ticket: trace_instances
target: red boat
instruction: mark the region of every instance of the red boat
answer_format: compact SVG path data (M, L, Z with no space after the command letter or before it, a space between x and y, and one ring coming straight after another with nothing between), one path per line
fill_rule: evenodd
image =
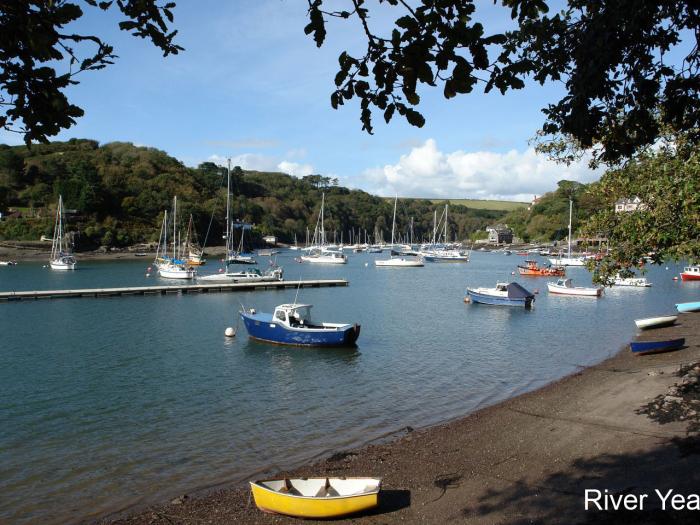
M683 281L690 280L700 280L700 266L689 266L684 268L683 272L681 272L680 276Z
M518 271L520 275L527 276L565 276L565 267L556 266L538 267L537 262L533 260L526 260L527 267L518 265Z

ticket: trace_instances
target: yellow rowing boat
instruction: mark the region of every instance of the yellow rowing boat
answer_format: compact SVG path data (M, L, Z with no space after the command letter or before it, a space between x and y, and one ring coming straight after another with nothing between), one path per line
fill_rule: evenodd
M374 478L283 478L285 479L255 481L250 483L256 505L263 511L305 518L333 518L355 513L375 507L378 503L378 495L382 479Z

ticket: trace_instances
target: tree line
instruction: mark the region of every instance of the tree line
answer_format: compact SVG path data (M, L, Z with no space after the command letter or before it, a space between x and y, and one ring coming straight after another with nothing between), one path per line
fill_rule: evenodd
M0 145L0 211L18 210L23 217L11 217L0 222L0 239L37 240L43 235L51 236L56 203L60 193L68 212L68 229L75 232L76 248L121 247L157 240L162 213L172 205L172 198L177 195L180 220L185 224L191 214L200 242L207 238L207 245L221 245L225 227L226 187L226 169L208 161L193 169L157 149L120 142L101 145L95 140L73 139L69 141L35 145L30 149ZM232 218L254 225L250 238L251 245L260 244L262 236L275 234L282 242L305 241L307 228L313 231L320 205L322 192L326 194L325 226L329 236L349 242L350 231L364 239L365 231L373 241L376 234L388 241L391 234L393 203L360 190L351 190L339 185L337 179L316 175L297 178L281 173L249 171L234 167L231 174L231 200ZM414 241L432 238L434 209L441 206L426 200L412 199L399 202L397 213L397 231L406 238L412 220ZM450 208L448 229L450 238L464 240L504 217L505 212L496 210L479 210L453 204Z

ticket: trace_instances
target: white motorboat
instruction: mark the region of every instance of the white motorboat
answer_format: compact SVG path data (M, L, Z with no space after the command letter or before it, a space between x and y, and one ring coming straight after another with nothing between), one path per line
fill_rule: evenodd
M71 252L67 242L64 243L63 218L63 205L62 196L59 195L53 239L52 240L52 249L49 263L51 269L58 270L75 270L77 262L74 256Z
M636 319L635 322L636 326L641 329L645 329L656 328L673 325L677 319L677 315L666 315L664 316L659 316L647 318L640 319Z
M310 252L306 255L300 257L301 261L310 263L333 264L347 264L347 256L342 253L324 249L318 249Z
M626 287L651 287L652 283L648 282L646 278L640 277L628 277L622 278L619 274L614 278L613 283L615 286Z
M564 278L556 280L556 283L550 282L547 283L548 291L553 294L578 296L599 297L603 294L603 286L593 287L575 287L572 283L572 279L568 278Z
M234 283L241 282L257 282L280 281L283 279L283 270L280 266L264 273L256 268L248 268L247 270L235 272L224 272L198 277L196 281L217 282L230 282Z
M0 261L0 266L13 266L17 264L15 261Z

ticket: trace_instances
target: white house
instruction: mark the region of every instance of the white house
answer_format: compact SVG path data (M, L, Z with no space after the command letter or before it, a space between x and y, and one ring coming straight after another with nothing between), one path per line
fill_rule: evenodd
M635 196L631 198L622 198L618 199L615 203L615 213L627 212L631 212L639 209L644 209L644 204L638 196Z

